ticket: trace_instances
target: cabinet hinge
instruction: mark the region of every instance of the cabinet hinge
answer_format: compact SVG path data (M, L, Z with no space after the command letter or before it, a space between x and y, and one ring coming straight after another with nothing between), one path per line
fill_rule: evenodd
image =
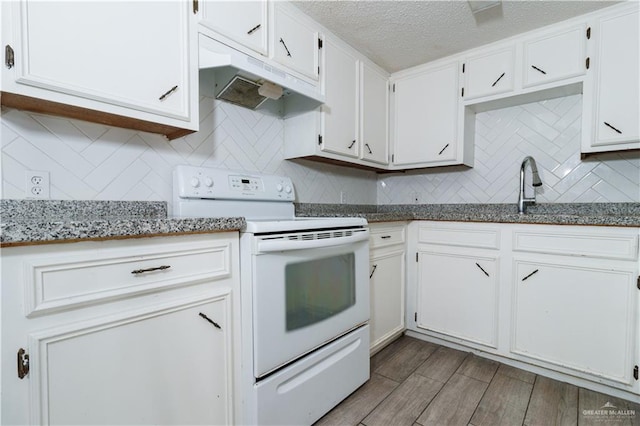
M462 73L465 73L465 63L463 63L462 66Z
M23 348L20 348L17 353L17 373L19 378L22 379L29 373L30 362L29 361L29 356Z
M8 69L10 69L14 67L15 63L14 51L10 45L6 45L5 50L5 63Z
M639 376L639 368L637 364L635 367L634 365L633 376L635 380L638 380Z
M198 1L200 0L193 0L193 13L196 14L198 13L199 9L199 5Z
M587 69L589 69L590 65L590 59L591 58L587 57L585 62L586 68Z
M322 136L320 135L318 135L318 145L322 145Z
M318 49L322 49L323 47L323 40L319 38L318 39Z
M414 315L414 322L418 323L417 322L417 312L415 312Z
M591 29L589 26L586 30L586 38L589 39L591 38Z

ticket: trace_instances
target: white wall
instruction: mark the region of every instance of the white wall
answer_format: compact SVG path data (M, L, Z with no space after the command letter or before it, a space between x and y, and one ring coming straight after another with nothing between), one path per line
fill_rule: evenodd
M201 131L169 142L160 136L75 120L23 112L12 109L3 109L1 118L2 166L2 198L25 198L25 170L49 171L50 175L52 199L115 200L156 200L171 201L173 167L182 164L263 172L291 176L300 202L339 203L341 190L345 192L349 203L376 204L376 177L374 173L305 161L295 162L283 160L283 120L202 96L200 104Z
M402 175L381 175L378 181L377 204L412 204L418 197L418 203L516 203L518 198L520 164L525 156L532 155L537 162L543 184L537 193L537 201L542 202L640 202L640 159L638 154L619 153L603 154L580 161L581 114L581 94L476 114L475 157L474 168L443 168ZM530 171L526 171L527 182L530 186Z

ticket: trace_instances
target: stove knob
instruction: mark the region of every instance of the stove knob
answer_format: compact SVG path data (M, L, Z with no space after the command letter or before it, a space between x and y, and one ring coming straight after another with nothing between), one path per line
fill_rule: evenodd
M293 191L292 190L291 186L287 185L285 188L285 192L288 194L289 194Z
M193 177L190 181L190 185L194 188L198 188L200 186L200 182L198 178L197 177Z
M210 177L206 177L204 181L205 186L210 187L212 187L214 183L212 179Z
M276 188L278 192L282 192L283 188L282 184L277 184Z

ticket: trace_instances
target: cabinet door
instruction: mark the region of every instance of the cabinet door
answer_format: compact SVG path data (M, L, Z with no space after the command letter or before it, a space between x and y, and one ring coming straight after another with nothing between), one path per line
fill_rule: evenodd
M16 77L19 84L29 85L82 98L86 98L184 120L190 118L190 57L188 4L176 1L130 2L93 1L89 2L58 2L24 1L15 5L17 18L22 26L22 45L16 52Z
M439 253L435 252L419 252L418 271L418 298L417 327L422 328L495 348L497 347L498 278L497 257Z
M585 73L586 69L585 61L586 57L586 30L584 25L564 31L524 42L524 79L523 86L528 87L577 76Z
M358 105L357 99L358 71L359 63L354 57L327 38L324 44L325 73L324 77L325 97L326 101L322 108L322 117L324 132L321 149L327 151L352 157L358 157L359 149L357 129Z
M639 14L637 10L620 16L603 19L600 24L599 46L596 58L596 83L595 98L596 106L594 146L612 145L633 142L637 142L640 138L640 102L638 94L640 90L640 53Z
M200 24L217 32L263 55L267 55L267 0L255 1L229 1L207 0L202 3L202 17Z
M413 75L402 78L395 81L394 135L394 165L435 165L456 159L457 145L458 85L458 63L454 62Z
M523 258L514 260L514 318L512 351L518 354L553 364L596 375L628 385L632 383L633 353L637 344L637 331L634 326L637 294L634 271L614 268L608 263L597 266L593 260L541 261Z
M468 58L465 60L464 71L465 80L464 91L464 98L465 100L512 91L514 88L514 47L507 48Z
M387 76L381 74L373 68L365 63L362 64L361 104L361 109L362 113L361 124L361 156L363 160L384 164L388 164L388 81Z
M296 13L276 3L274 7L274 36L272 42L272 49L271 55L274 60L303 75L315 81L319 80L319 63L318 59L319 41L319 35L316 28L311 27L298 17Z
M374 349L382 344L389 338L404 329L404 275L405 253L401 251L381 255L373 254L370 267L370 347Z
M75 328L30 335L32 401L36 424L232 424L232 395L230 298L228 294L203 302L198 302L104 322L87 323Z

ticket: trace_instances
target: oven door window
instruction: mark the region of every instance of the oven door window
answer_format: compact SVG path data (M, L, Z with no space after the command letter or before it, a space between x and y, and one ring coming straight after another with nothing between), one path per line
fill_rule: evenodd
M340 255L296 263L287 264L285 269L286 313L286 331L292 331L314 324L336 315L354 305L356 300L355 289L355 257L353 253L349 253Z

